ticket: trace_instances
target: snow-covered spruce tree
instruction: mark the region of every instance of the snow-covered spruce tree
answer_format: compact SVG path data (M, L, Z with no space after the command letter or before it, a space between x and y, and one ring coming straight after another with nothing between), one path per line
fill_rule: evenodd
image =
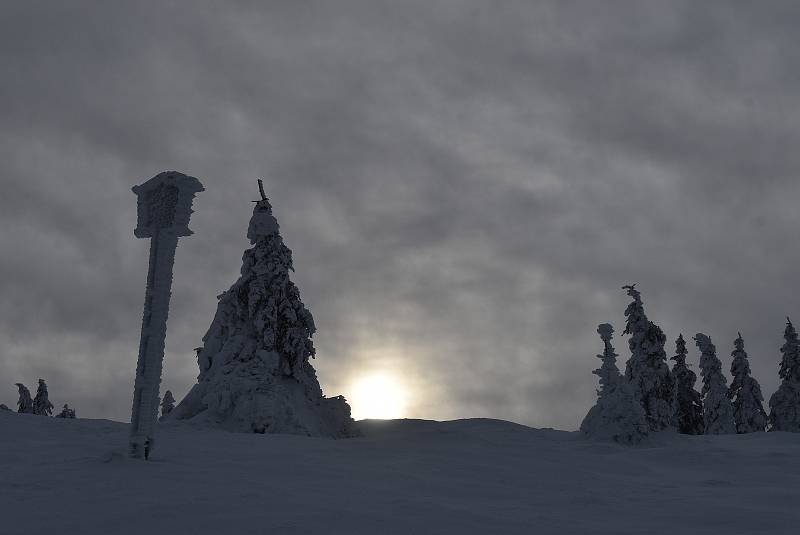
M312 316L301 300L298 289L288 276L293 269L291 250L284 244L270 204L262 190L262 199L256 203L246 236L254 246L244 252L240 277L229 290L220 295L215 317L203 340L204 344L198 355L199 374L197 383L170 415L169 419L190 419L237 431L263 433L288 433L314 436L347 437L357 434L344 397L325 398L309 359L316 354L311 338L316 329Z
M44 380L40 378L38 381L38 386L37 393L33 401L33 413L37 415L51 416L53 408L54 407L48 398L48 391L47 386Z
M732 380L728 393L733 405L736 430L739 434L764 431L767 424L767 416L763 406L764 399L758 381L752 377L747 354L744 349L744 343L740 332L734 342L735 348L731 354L733 358L731 366Z
M598 398L596 403L587 414L582 423L580 429L583 434L591 438L610 439L627 444L638 443L647 436L648 430L644 412L629 384L623 379L616 364L616 354L612 345L613 327L609 324L601 324L597 329L604 343L604 353L596 356L602 360L602 366L592 372L599 377L600 388L597 392Z
M33 400L27 387L20 383L16 383L16 386L18 386L19 395L19 399L17 404L19 413L28 413L32 414L34 411L34 407Z
M701 352L700 363L701 375L703 379L702 393L703 397L704 419L704 434L736 434L733 406L728 397L727 381L722 372L721 362L716 355L716 349L710 338L706 334L698 333L694 339Z
M649 429L654 432L674 427L675 405L675 381L667 364L667 357L664 348L666 337L660 327L648 320L643 307L640 292L635 289L635 285L628 285L623 287L634 300L624 312L627 319L625 333L630 335L629 344L631 355L626 365L625 379L632 385L645 413Z
M670 359L676 361L671 371L676 382L676 424L680 433L684 434L697 435L703 434L704 430L703 403L700 393L695 390L696 375L686 363L687 350L685 341L681 333L676 341L676 354Z
M65 403L63 407L61 412L54 417L58 418L73 419L77 417L74 409L69 408L68 404Z
M781 349L782 357L779 370L779 375L781 383L778 389L771 397L769 401L770 410L769 421L771 431L777 431L800 432L800 344L797 333L788 317L784 335L785 343Z
M175 400L170 390L166 390L161 403L161 418L163 419L167 417L171 413L175 406Z

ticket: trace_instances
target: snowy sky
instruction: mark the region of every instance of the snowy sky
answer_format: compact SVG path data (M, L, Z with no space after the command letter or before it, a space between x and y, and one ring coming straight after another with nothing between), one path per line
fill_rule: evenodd
M215 313L216 297L237 277L258 176L263 178L297 267L295 279L318 324L316 367L326 394L347 393L361 376L379 373L396 378L408 390L407 416L431 418L486 416L574 430L594 399L598 323L611 322L621 331L628 299L619 286L638 282L650 317L666 330L670 354L676 334L704 331L714 339L727 371L736 330L742 330L755 373L768 396L774 389L785 315L800 315L798 226L800 190L800 6L795 2L487 2L483 1L326 2L27 2L5 3L0 21L0 181L0 294L0 402L14 404L17 380L34 387L38 376L47 379L54 404L69 401L82 416L129 418L149 244L133 237L135 198L129 188L168 168L198 176L207 188L195 202L194 237L183 239L178 251L163 384L180 399L196 378L194 352ZM616 337L617 350L626 359L627 343Z

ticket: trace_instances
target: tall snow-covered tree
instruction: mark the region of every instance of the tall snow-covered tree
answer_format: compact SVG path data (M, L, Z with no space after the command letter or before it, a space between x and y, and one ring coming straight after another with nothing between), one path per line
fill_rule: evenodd
M704 434L732 434L737 433L734 418L734 410L728 395L727 381L723 374L721 362L716 355L716 349L710 338L702 333L698 333L694 339L701 353L700 362L701 375L703 379L703 385L701 393L703 397L704 421Z
M38 381L38 386L37 393L33 401L33 414L40 415L48 416L52 415L53 406L48 397L48 391L47 386L44 380L40 378Z
M162 419L167 417L171 413L175 406L175 400L171 391L170 390L166 390L161 403L161 415Z
M630 385L624 380L616 364L616 354L612 345L613 327L609 324L600 324L598 331L604 343L604 353L596 356L602 360L601 367L593 371L599 378L600 387L597 392L598 398L596 403L587 414L580 427L582 433L591 438L610 439L627 444L639 442L649 434L644 412Z
M747 354L744 349L744 342L740 332L734 343L735 349L731 354L733 358L731 366L732 380L728 393L734 408L734 415L737 433L741 434L755 432L764 431L767 424L767 415L763 406L764 399L758 381L752 377Z
M645 313L640 292L635 289L635 284L622 287L633 300L625 311L626 327L623 334L630 334L629 345L631 355L626 365L625 378L632 385L646 415L648 426L651 431L659 431L675 426L675 381L667 364L667 357L664 348L666 337L660 327L648 319Z
M676 422L679 432L683 434L698 435L703 434L704 430L703 404L701 394L694 389L697 377L686 363L687 350L685 341L681 333L676 341L676 354L670 359L676 361L671 371L676 382Z
M204 344L198 355L199 381L172 412L168 418L189 419L238 431L262 433L291 433L316 436L345 437L356 433L348 405L343 397L324 398L314 369L308 360L316 354L311 338L316 329L312 315L302 302L298 288L290 279L289 272L293 270L291 250L284 244L270 203L261 189L262 199L256 202L247 235L252 245L243 255L241 275L229 290L219 296L216 315L203 340Z
M771 431L777 431L800 432L800 343L797 332L788 317L784 335L785 343L781 349L782 357L779 370L779 375L781 383L778 389L771 397L769 401L770 410L769 421Z
M34 410L34 404L29 391L27 387L20 383L16 383L16 386L18 386L19 395L19 399L17 404L19 413L28 413L33 414Z

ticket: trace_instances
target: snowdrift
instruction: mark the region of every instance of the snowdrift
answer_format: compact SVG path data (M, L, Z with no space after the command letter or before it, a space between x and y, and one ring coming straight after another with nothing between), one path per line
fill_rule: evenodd
M800 435L784 433L718 436L660 435L635 448L585 440L577 433L535 429L503 421L478 419L441 422L410 420L359 422L363 437L339 440L286 435L233 433L180 423L161 425L158 447L150 463L126 459L127 424L101 420L65 420L1 411L0 416L0 532L5 535L116 534L413 534L676 534L795 533L800 520L796 489L800 488Z

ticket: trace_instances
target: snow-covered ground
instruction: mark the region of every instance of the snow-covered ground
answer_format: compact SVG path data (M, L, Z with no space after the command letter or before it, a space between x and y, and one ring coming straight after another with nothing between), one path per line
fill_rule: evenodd
M124 455L128 425L104 420L63 420L0 411L0 533L5 535L182 534L466 534L626 534L724 534L745 533L796 534L800 528L800 434L764 433L741 436L663 436L635 448L583 441L576 433L534 429L503 421L479 419L442 422L407 420L361 422L364 438L335 440L282 435L250 435L198 429L183 425L161 426L155 459L149 462L129 460Z

